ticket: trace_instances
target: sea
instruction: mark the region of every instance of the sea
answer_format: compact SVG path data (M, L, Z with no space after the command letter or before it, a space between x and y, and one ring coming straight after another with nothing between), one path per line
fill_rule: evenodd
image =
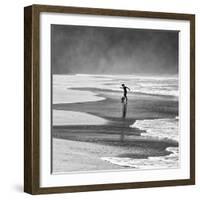
M89 74L77 74L73 75L53 75L53 104L66 103L91 102L92 101L101 101L105 99L104 97L100 97L97 93L91 91L79 90L72 90L75 88L94 88L104 90L117 91L121 91L121 84L123 83L131 89L130 93L136 93L163 96L169 96L174 99L178 101L179 95L178 76L176 75L165 76L145 75L101 75L97 74L93 75ZM166 150L172 153L166 156L154 157L150 157L147 159L140 159L113 157L102 157L101 159L112 163L117 165L130 167L136 169L152 169L179 168L179 147L170 147ZM143 131L142 136L147 137L169 140L179 141L179 136L178 132L179 126L179 116L173 118L151 119L137 120L129 127L133 128L137 128ZM70 95L65 95L68 93Z

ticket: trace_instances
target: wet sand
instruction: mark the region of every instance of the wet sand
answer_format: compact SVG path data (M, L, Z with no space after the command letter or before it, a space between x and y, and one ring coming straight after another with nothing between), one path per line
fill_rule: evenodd
M172 153L166 150L167 147L178 147L178 142L170 140L145 137L141 136L141 132L139 129L130 127L137 119L174 118L178 115L178 102L174 99L170 97L166 97L147 95L138 94L128 95L129 100L126 109L120 101L121 93L117 92L106 91L89 88L84 88L80 90L87 90L98 93L101 96L106 98L104 101L77 103L61 104L55 104L51 106L55 110L59 110L81 112L91 114L105 119L108 123L104 124L80 125L77 124L77 116L73 118L76 125L58 125L52 127L53 143L53 172L93 171L98 170L127 169L126 166L115 165L101 159L103 157L116 157L143 158L147 158L150 156L164 156Z

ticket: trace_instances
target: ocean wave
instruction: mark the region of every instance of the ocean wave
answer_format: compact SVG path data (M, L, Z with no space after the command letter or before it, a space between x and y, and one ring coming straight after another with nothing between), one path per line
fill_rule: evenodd
M132 167L138 169L154 169L173 168L177 168L179 165L179 147L168 147L166 150L172 153L166 156L150 157L146 159L134 159L130 158L110 157L102 158L102 159L117 165L124 166ZM179 121L178 116L173 118L159 119L137 120L129 127L133 128L137 128L143 131L145 131L141 133L142 136L155 138L160 139L174 140L178 142L179 138L178 131L178 125Z
M178 131L178 125L179 123L178 118L169 118L165 119L157 119L141 120L137 120L131 125L129 126L132 128L137 128L145 132L141 133L142 136L147 136L162 139L170 139L178 141L178 136L179 138Z
M113 164L125 167L130 167L134 169L144 169L142 170L149 169L147 170L154 169L167 169L178 168L179 166L179 149L176 147L169 147L168 146L167 151L171 152L171 154L165 156L149 157L146 159L137 159L131 158L125 157L127 158L117 157L102 157L101 159L105 161L109 162Z

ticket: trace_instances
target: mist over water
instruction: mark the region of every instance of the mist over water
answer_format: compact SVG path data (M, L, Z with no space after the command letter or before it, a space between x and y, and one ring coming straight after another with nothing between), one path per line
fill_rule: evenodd
M75 74L79 73L92 74L135 74L133 73L142 74L178 74L178 32L174 31L161 31L140 29L120 28L98 27L64 25L63 25L51 25L51 52L52 74Z

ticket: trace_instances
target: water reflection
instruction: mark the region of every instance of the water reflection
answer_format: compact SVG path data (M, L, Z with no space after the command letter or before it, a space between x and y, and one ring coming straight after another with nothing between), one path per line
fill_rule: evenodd
M124 132L123 127L125 127L125 122L127 111L127 102L123 102L122 105L122 120L124 124L123 125L121 133L120 140L122 143L124 140L125 136Z
M122 119L125 119L126 118L127 110L127 103L122 103Z

